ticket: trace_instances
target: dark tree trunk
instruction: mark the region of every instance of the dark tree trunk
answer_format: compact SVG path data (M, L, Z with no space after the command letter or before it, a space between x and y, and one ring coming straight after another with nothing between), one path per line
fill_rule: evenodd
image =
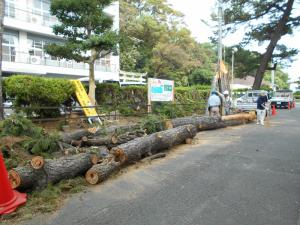
M0 120L3 120L4 118L3 100L3 89L2 84L3 86L2 79L2 44L4 29L3 23L5 12L5 0L0 0Z
M115 156L115 160L119 162L123 163L130 162L128 163L139 161L140 159L171 147L185 142L186 139L193 138L196 134L196 130L195 126L191 125L185 125L168 130L156 133L143 137L138 138L116 147L111 150L111 153Z
M220 128L224 127L224 126L221 120L221 117L200 116L192 116L190 117L186 117L178 118L166 121L165 126L167 129L174 128L179 126L191 124L195 126L197 129L197 131L208 130Z
M108 147L109 148L115 147L116 146L127 142L139 137L141 137L145 135L145 132L141 130L136 130L138 131L124 133L118 136L114 135L100 138L88 139L82 143L85 146L102 146L104 145Z
M24 166L26 167L18 167L13 169L9 171L9 179L13 189L17 189L22 190L32 189L38 182L40 180L44 180L45 182L45 173L41 170L36 170L28 166Z
M78 130L71 133L64 133L62 136L62 140L64 143L71 144L73 140L74 143L74 140L81 140L81 138L92 134L90 132L88 129L80 129L82 130Z
M70 179L83 174L94 165L93 159L93 155L89 154L82 153L77 155L69 156L58 159L48 159L44 160L44 164L42 168L36 170L32 168L28 167L19 167L14 169L9 172L11 182L14 188L23 189L42 188L46 187L49 183L54 184L64 179Z
M271 35L271 39L266 51L263 55L260 65L256 73L255 80L253 85L253 89L260 89L264 74L269 62L270 62L273 54L273 52L278 42L281 38L285 31L285 27L288 21L291 14L293 8L294 0L288 0L286 7L286 8L282 17L279 21L274 31Z
M87 171L85 177L87 182L94 185L104 181L105 180L113 173L119 170L121 164L113 161L112 162L95 165L90 169Z
M43 168L47 176L46 183L42 184L44 183L39 184L39 186L45 186L49 183L55 184L64 179L68 179L73 178L77 176L82 175L89 169L94 165L93 161L91 157L91 154L87 154L84 153L80 154L67 157L65 157L55 160L45 160L45 164Z
M114 134L120 134L124 133L129 132L140 129L140 126L137 124L131 124L127 125L116 125L108 127L102 129L98 129L98 130L95 134L95 136L103 135Z

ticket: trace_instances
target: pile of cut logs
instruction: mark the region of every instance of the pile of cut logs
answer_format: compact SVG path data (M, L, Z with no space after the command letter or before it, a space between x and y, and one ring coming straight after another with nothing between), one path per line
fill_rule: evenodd
M172 119L165 122L165 126L166 130L148 135L137 125L115 126L102 129L96 128L80 130L75 132L62 135L59 144L62 157L55 159L45 159L39 156L33 157L29 165L13 169L9 171L9 178L13 188L22 190L33 189L40 189L46 187L49 183L54 184L59 182L64 179L70 179L79 176L85 175L86 181L91 184L96 184L101 182L108 178L111 174L119 170L122 166L139 161L145 157L154 156L162 151L183 143L189 144L199 131L215 129L244 124L255 119L255 113L243 113L221 117L195 116Z

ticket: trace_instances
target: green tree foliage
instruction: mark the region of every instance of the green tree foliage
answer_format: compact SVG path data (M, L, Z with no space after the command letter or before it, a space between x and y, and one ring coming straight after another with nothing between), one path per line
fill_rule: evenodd
M234 52L234 77L241 78L243 78L247 76L255 76L256 71L259 66L260 61L261 57L261 54L255 51L246 50L239 46L233 46L231 47L226 47L226 52L227 52L225 60L230 66L231 68L232 62L232 49L236 48L236 52Z
M59 109L41 109L38 107L58 107L67 102L75 92L75 88L69 80L49 78L45 78L41 77L25 75L15 75L17 76L12 76L4 80L4 89L7 96L13 100L13 104L16 108L17 111L23 111L29 116L50 117L54 117L59 115Z
M260 44L267 43L267 47L266 51L261 57L259 66L256 72L255 81L253 86L256 90L260 87L264 74L272 59L278 58L279 60L288 59L297 53L297 49L289 49L280 43L280 39L284 36L293 34L293 30L300 25L300 18L296 13L295 5L299 3L294 0L266 0L262 1L252 0L247 1L241 0L223 0L223 4L225 13L225 19L226 29L234 32L242 26L247 28L243 44L246 44L255 42Z
M107 7L112 4L113 0L51 0L51 13L58 18L60 23L53 27L53 32L57 35L63 36L66 41L62 44L50 44L47 48L47 52L52 55L58 57L76 61L77 62L83 62L89 64L89 96L94 103L95 99L95 88L94 65L96 60L115 51L116 53L116 47L118 40L117 32L112 30L113 22L112 17L103 11Z
M196 77L199 76L211 77L214 73L216 60L213 46L206 44L199 44L192 38L189 30L184 27L183 18L181 13L173 9L168 5L166 0L120 0L121 20L120 24L121 40L120 46L121 52L121 69L126 70L140 72L147 72L148 76L175 80L178 86L186 86L190 84L197 84L203 80ZM196 69L198 72L193 74Z
M275 84L278 90L279 89L287 89L289 88L288 79L289 79L288 74L283 71L282 70L281 68L277 68L276 72L275 73ZM269 71L265 74L264 79L266 81L267 81L271 83L271 72Z

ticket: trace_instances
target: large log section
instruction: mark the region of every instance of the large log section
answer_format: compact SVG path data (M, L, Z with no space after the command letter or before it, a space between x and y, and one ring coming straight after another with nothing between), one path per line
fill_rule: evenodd
M165 124L166 129L169 129L184 125L190 124L194 125L197 129L197 131L209 130L223 128L227 126L231 126L238 125L254 120L256 117L254 112L249 112L251 113L243 113L232 115L225 116L221 117L199 116L194 116L178 118L166 121Z
M156 153L160 151L185 142L185 141L190 139L195 136L197 131L195 126L191 125L182 126L152 134L147 136L135 139L127 143L118 146L112 149L111 152L115 157L115 161L123 163L129 162L129 163L133 162L138 161L142 158Z
M87 172L85 176L87 182L94 185L99 183L103 181L109 177L109 176L120 168L120 163L114 161L110 161L112 162L95 165L90 169Z
M208 130L214 129L221 128L225 127L224 123L222 123L221 117L200 116L189 116L191 117L174 118L176 119L168 120L165 123L166 130L167 129L169 129L185 125L190 124L194 125L197 129L197 131Z
M34 169L29 167L20 167L13 169L9 171L9 177L13 188L24 189L38 188L42 188L46 186L50 183L54 184L64 179L70 179L83 174L94 165L93 160L93 155L86 153L85 153L64 157L57 159L45 159L43 163L41 163L42 167L38 169Z

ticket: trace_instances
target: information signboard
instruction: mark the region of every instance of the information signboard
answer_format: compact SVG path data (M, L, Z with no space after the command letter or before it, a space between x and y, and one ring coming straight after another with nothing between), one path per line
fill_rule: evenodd
M174 101L174 81L170 80L166 80L150 78L148 80L148 97L149 103L152 102L167 102Z

